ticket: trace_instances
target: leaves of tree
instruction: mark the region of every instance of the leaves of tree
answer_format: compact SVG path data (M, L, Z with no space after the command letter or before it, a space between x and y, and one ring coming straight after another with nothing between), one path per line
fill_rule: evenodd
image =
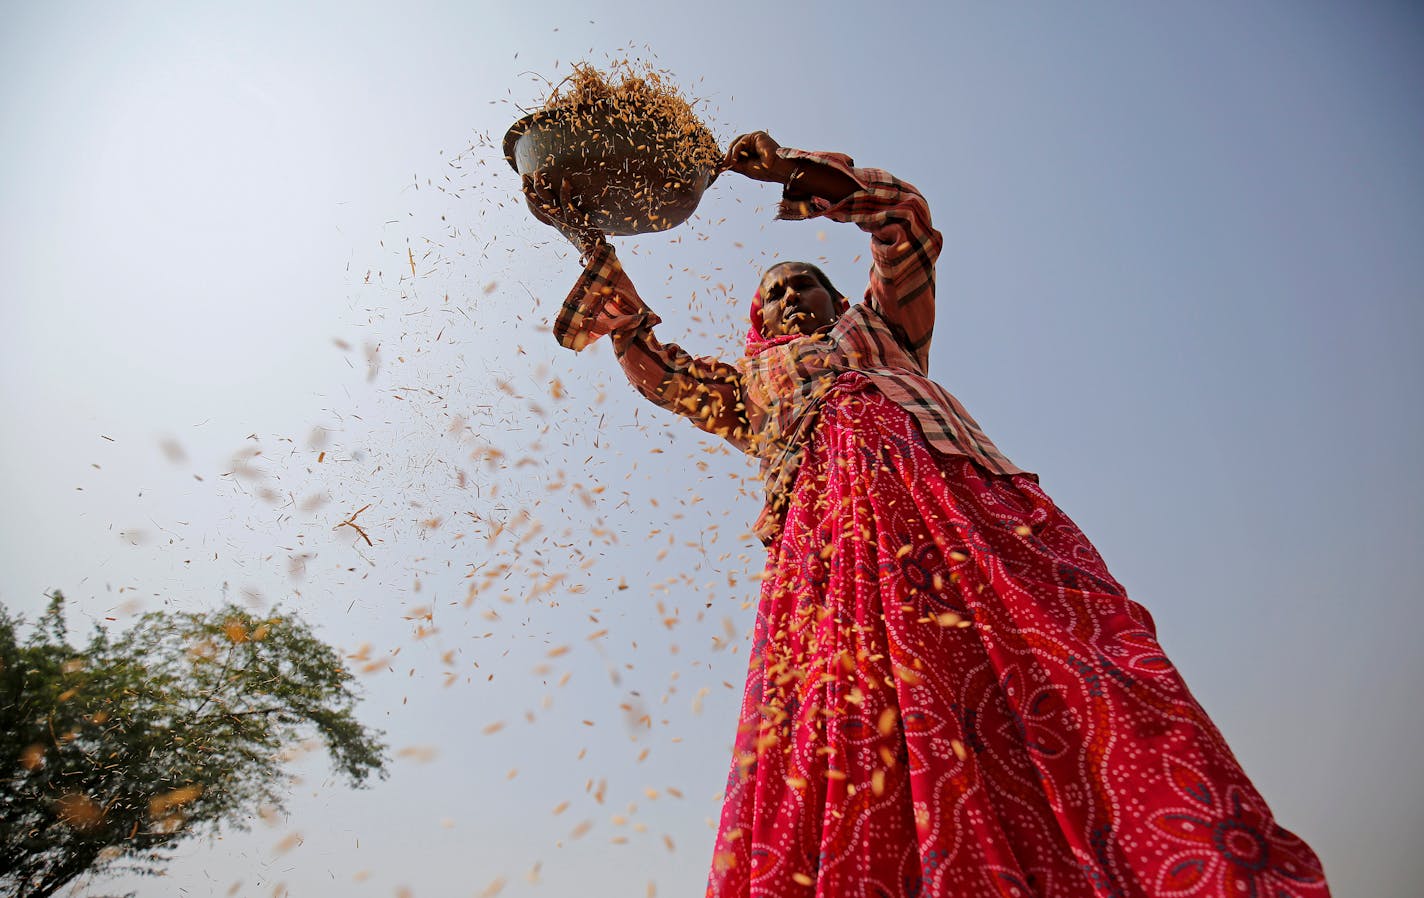
M97 627L87 646L77 650L68 643L61 595L58 591L26 641L19 641L20 621L0 607L0 886L17 898L44 898L80 875L116 867L155 874L180 840L226 826L245 829L262 807L281 809L285 795L284 764L305 739L315 736L339 772L356 788L385 773L385 748L378 733L363 726L354 714L358 696L339 654L294 615L279 612L261 619L232 604L207 612L150 612L117 637Z

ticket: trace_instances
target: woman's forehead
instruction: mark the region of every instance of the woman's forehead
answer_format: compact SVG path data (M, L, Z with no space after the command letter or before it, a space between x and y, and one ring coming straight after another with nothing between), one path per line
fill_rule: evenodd
M797 262L781 262L764 271L760 283L765 287L789 280L799 275L816 276L807 263Z

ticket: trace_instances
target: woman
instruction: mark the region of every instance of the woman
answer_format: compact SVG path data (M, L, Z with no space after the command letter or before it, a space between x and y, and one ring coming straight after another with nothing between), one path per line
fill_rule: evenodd
M786 185L779 217L853 222L871 234L872 272L864 301L852 306L813 265L782 262L764 273L752 305L746 355L734 364L691 356L652 334L659 318L642 303L610 246L595 234L586 245L585 270L558 316L556 337L575 350L608 333L627 377L641 394L761 459L768 500L755 529L769 548L748 679L707 894L711 896L1001 896L1063 898L1186 895L1274 898L1329 895L1319 861L1304 842L1280 827L1159 646L1149 612L1127 597L1091 544L1028 475L1007 460L954 398L926 376L934 315L934 264L942 243L919 191L881 170L856 168L846 156L790 150L759 131L736 140L724 165L733 172ZM575 205L571 196L536 177L525 184L531 205L548 217Z

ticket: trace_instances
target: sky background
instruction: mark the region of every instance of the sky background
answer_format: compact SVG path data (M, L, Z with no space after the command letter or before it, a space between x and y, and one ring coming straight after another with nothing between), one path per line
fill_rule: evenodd
M1156 619L1163 644L1279 818L1319 852L1336 894L1409 898L1424 875L1424 796L1416 690L1424 679L1424 479L1418 474L1424 358L1424 16L1408 3L1087 4L675 5L671 4L7 4L0 36L0 522L0 602L33 619L54 587L65 591L76 637L148 610L210 608L224 599L301 614L362 669L363 718L388 734L392 776L368 791L346 790L316 754L300 761L287 814L184 847L165 880L99 879L88 890L158 895L486 895L689 896L703 888L733 732L762 551L746 531L759 506L746 462L630 394L603 344L577 356L554 347L546 320L578 271L571 249L524 212L497 146L506 128L578 59L653 58L694 95L721 140L762 128L788 146L842 151L920 186L946 239L932 368L1016 463L1035 472ZM774 188L731 176L711 186L694 221L667 234L618 241L628 271L666 322L659 332L698 353L735 354L758 271L780 257L815 260L852 296L864 281L865 236L851 227L771 221ZM370 546L339 521L363 505Z

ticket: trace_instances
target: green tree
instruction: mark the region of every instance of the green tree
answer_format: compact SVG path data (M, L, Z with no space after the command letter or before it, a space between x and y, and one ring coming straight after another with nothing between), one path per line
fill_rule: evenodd
M207 613L152 612L116 637L97 627L88 645L79 650L69 645L58 591L27 639L18 638L21 621L0 607L0 890L16 898L44 898L79 876L108 869L157 874L178 841L227 826L245 829L261 806L281 807L285 793L284 752L316 734L336 767L358 788L373 774L385 776L385 748L377 731L368 730L355 717L356 692L339 654L290 613L258 618L231 604Z

